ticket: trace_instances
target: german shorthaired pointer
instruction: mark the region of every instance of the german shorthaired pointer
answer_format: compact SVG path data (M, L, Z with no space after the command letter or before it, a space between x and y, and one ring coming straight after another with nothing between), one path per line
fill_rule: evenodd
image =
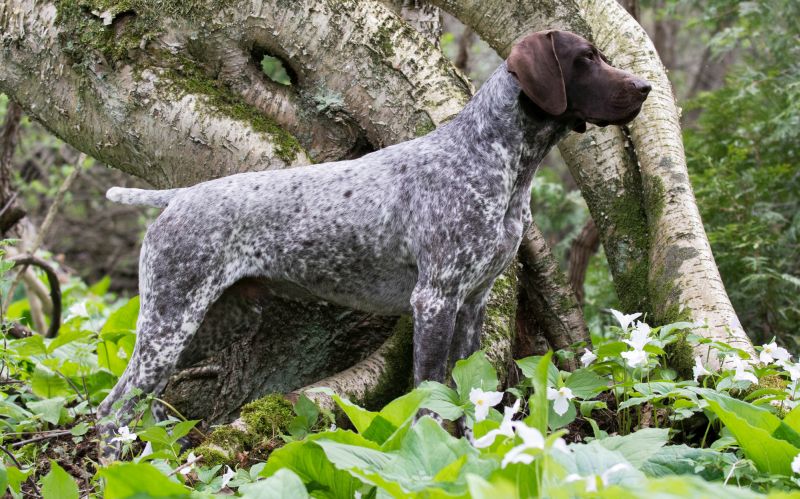
M567 32L549 31L530 34L516 45L507 59L454 119L426 136L377 151L355 160L281 170L238 174L185 188L159 191L113 188L106 195L113 201L166 208L146 233L140 259L141 308L136 347L125 373L99 408L99 416L110 416L114 403L137 387L143 392L159 392L187 350L208 309L227 288L244 279L280 296L303 300L321 300L378 314L414 314L414 381L445 380L448 363L478 350L485 305L494 280L509 265L531 220L530 191L533 176L544 155L570 130L585 131L586 121L600 126L629 123L637 114L651 87L646 81L610 66L598 50L583 38ZM113 410L117 419L103 428L106 433L130 420L131 399Z

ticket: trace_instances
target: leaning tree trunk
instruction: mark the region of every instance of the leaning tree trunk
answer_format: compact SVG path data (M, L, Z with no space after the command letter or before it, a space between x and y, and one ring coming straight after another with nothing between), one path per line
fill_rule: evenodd
M426 133L461 111L473 88L436 47L384 4L371 0L325 1L230 1L170 2L82 0L78 2L18 0L0 4L0 24L4 45L0 53L0 88L56 135L99 160L162 187L182 186L230 174L343 159ZM374 316L327 305L307 305L243 296L232 289L213 307L197 335L218 334L228 339L212 359L187 358L183 369L172 378L166 396L190 417L202 417L211 423L233 419L243 403L270 392L288 392L345 370L330 382L376 403L407 387L409 320ZM500 367L506 366L511 351L516 298L514 269L496 282L483 337ZM267 78L260 70L260 58L267 53L282 60L293 83L285 87ZM350 365L360 372L383 372L382 376L362 376L355 385L346 383ZM214 393L215 397L196 397L197 393Z
M502 56L507 55L513 43L531 31L554 28L572 30L593 41L616 65L648 79L654 87L639 116L629 126L633 156L625 154L626 134L613 127L591 130L581 137L571 136L561 147L598 225L620 298L629 310L651 312L652 321L659 324L682 319L709 325L703 334L710 338L725 341L752 354L752 344L743 330L722 283L699 214L687 172L679 124L679 113L666 72L651 41L640 25L614 0L554 0L538 2L487 0L433 0L435 4L450 12L471 27ZM588 158L597 158L601 162L611 161L614 174L592 171L595 167Z

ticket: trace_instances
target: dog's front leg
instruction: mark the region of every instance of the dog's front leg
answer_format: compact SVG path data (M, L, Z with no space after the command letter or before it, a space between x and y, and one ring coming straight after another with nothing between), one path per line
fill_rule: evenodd
M418 284L412 295L411 302L414 320L413 356L415 386L426 380L441 382L445 381L448 359L453 336L458 308L458 302L455 293L448 293L438 287Z
M481 344L481 331L484 320L487 302L492 288L488 286L487 288L474 293L459 307L449 360L449 367L451 371L456 361L466 358L478 350Z

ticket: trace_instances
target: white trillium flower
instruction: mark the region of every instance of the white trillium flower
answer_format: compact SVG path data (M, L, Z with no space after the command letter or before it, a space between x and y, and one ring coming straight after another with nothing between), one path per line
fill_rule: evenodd
M731 359L735 369L735 373L733 379L736 381L748 381L757 385L758 379L753 372L747 370L747 367L745 362L737 356L732 356Z
M74 304L69 308L67 313L68 317L81 317L88 318L89 314L86 306L86 302L80 302Z
M570 388L566 387L560 388L557 390L548 386L547 391L547 400L554 400L553 409L559 416L563 416L568 411L570 400L574 398L574 396Z
M794 473L800 473L800 454L798 454L793 460L791 464L791 467Z
M788 372L792 381L797 381L800 377L800 363L795 363L788 361L779 361L778 363L784 370Z
M529 427L523 423L515 425L518 434L523 439L523 443L509 450L502 460L501 467L505 468L508 464L515 463L530 464L535 457L526 453L527 450L534 449L544 450L545 439L539 430Z
M513 406L504 408L504 417L499 428L491 430L485 435L475 441L473 445L477 448L482 448L490 446L498 436L513 437L515 424L512 417L518 412L520 405L520 399L517 399Z
M650 337L649 337L651 330L648 324L641 322L637 322L635 327L630 336L630 338L623 341L636 350L642 351L650 341Z
M237 474L230 467L226 465L226 470L224 474L222 476L221 488L225 488L235 476Z
M587 348L585 348L585 353L581 356L580 360L585 369L587 367L597 359L597 355Z
M701 356L696 356L695 361L695 365L693 368L693 377L695 381L699 381L698 380L700 376L705 376L713 374L706 369L702 362Z
M139 437L134 433L130 432L128 426L121 426L117 431L118 436L111 439L110 442L122 442L123 444L128 443L135 441Z
M648 357L647 353L642 350L631 350L633 351L622 352L621 355L626 361L629 366L633 368L642 367L647 366Z
M195 463L199 460L198 459L193 452L189 452L191 453L187 456L186 465L179 470L179 473L185 476L189 474L195 467Z
M642 315L641 313L628 314L628 315L622 313L614 309L610 309L610 311L620 325L622 330L627 331L628 326L636 319Z
M470 392L470 401L475 405L475 415L476 421L482 421L487 417L489 409L502 401L503 393L494 391L485 392L478 388L473 388Z
M582 480L585 481L585 492L593 493L598 491L598 476L594 474L593 475L583 476L574 473L565 477L565 482L568 483ZM600 481L604 487L609 485L611 475L612 475L621 471L631 469L630 465L626 463L619 463L614 465L600 475Z
M762 350L759 357L760 361L765 364L769 364L776 361L781 362L785 362L789 360L790 356L789 352L784 348L777 345L775 341L771 343L762 345Z

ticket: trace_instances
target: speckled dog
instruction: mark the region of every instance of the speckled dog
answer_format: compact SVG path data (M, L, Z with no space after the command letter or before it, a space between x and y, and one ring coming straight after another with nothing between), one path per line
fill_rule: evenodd
M238 174L181 189L157 191L111 188L107 198L121 203L153 205L166 208L146 233L140 259L141 309L135 350L126 371L98 411L99 416L110 415L114 403L134 388L159 393L212 305L226 289L243 279L256 279L275 295L303 300L321 300L378 314L414 314L414 381L444 380L448 364L477 350L486 301L495 278L511 263L530 220L530 191L533 174L544 155L571 129L584 132L586 122L603 125L627 123L636 116L651 87L647 82L615 68L586 40L570 33L551 31L531 34L517 44L510 55L456 118L426 136L347 161L282 170ZM116 424L125 424L130 418L131 400L116 409Z

